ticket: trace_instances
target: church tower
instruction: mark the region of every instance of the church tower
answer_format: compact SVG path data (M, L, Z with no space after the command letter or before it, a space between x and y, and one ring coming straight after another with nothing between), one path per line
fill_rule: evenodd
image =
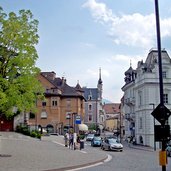
M101 67L99 70L99 78L97 86L98 90L98 96L99 100L102 100L102 96L103 84L101 77Z

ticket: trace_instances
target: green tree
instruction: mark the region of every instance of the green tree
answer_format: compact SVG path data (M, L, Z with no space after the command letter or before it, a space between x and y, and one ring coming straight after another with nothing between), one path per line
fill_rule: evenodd
M18 111L23 111L27 112L32 111L36 111L35 104L36 100L43 97L43 88L39 82L37 78L38 74L40 73L40 69L36 65L36 60L38 59L38 55L35 47L38 42L39 37L37 33L38 31L38 21L34 19L32 14L30 10L19 10L18 16L13 12L11 12L7 15L0 6L0 114L4 114L8 116L14 115L13 109L16 107Z

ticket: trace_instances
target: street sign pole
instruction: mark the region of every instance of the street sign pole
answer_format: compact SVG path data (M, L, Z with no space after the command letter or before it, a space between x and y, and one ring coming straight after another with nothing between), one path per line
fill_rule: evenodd
M162 68L162 64L161 51L161 47L160 32L160 28L159 15L158 0L155 0L155 8L156 20L156 24L157 38L158 54L158 58L159 72L159 76L160 92L160 102L161 106L164 106L163 95L163 83ZM166 141L164 140L162 140L162 151L163 153L166 149ZM163 164L162 167L162 171L166 171L166 164ZM162 124L163 127L165 127L165 125L166 119ZM165 113L161 113L164 115L165 115ZM162 112L164 112L163 110Z

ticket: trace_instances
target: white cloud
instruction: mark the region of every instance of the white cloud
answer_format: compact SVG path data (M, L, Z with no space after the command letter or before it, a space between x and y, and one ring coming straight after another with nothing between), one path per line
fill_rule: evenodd
M129 55L117 54L113 56L112 55L112 60L117 62L118 64L118 62L123 64L124 62L125 64L125 66L129 67L128 62L128 60L134 69L137 67L137 62L143 59L145 56L134 55L134 56Z
M103 23L104 22L110 22L110 20L113 20L112 14L112 10L108 9L104 3L98 3L94 0L89 0L84 4L83 3L82 7L88 8L90 9L95 20Z
M108 26L108 33L111 37L112 38L114 43L118 45L121 44L129 46L138 47L145 48L143 49L148 49L149 47L153 47L156 43L156 30L155 15L153 14L145 15L139 14L141 13L136 13L129 15L123 14L119 16L117 16L113 14L111 9L107 8L107 6L103 3L96 2L96 0L88 0L84 5L83 3L83 7L86 8L90 9L93 18L100 23L102 23ZM161 37L171 36L171 18L167 18L163 19L159 19L161 20Z

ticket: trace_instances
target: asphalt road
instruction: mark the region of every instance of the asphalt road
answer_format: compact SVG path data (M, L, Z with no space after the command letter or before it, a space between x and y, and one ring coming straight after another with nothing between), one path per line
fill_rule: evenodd
M41 141L37 139L22 135L21 134L0 132L0 171L57 171L68 170L72 171L76 170L89 171L148 171L160 171L163 169L159 166L158 151L154 151L146 147L141 148L137 146L128 147L125 143L124 146L124 152L103 151L98 147L91 147L90 142L86 142L85 149L81 150L71 150L65 147L63 138L59 136L53 136L43 137ZM168 159L167 171L171 170L171 158ZM110 159L103 162L107 157L107 156L111 156ZM98 163L92 166L91 164L96 163L98 160ZM74 168L79 165L80 168Z
M153 149L151 149L144 147L137 147L135 146L129 147L126 145L124 146L124 150L123 152L107 151L106 152L110 155L112 156L112 160L104 164L89 168L83 168L80 170L85 171L161 171L162 169L162 168L159 164L159 160L158 155L159 157L159 151L153 151ZM166 170L169 171L171 170L171 158L168 158L168 164Z

